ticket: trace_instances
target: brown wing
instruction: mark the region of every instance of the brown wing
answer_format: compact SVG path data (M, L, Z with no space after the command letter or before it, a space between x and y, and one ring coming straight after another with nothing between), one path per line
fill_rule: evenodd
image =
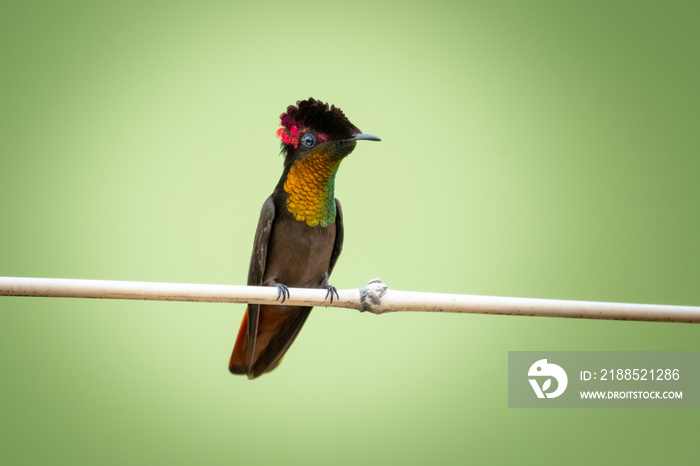
M343 243L344 237L344 232L343 217L341 205L338 199L335 199L336 205L336 228L335 239L330 261L328 272L329 277L330 276L342 250Z
M229 371L235 374L248 374L251 368L259 320L260 308L259 304L249 304L242 322L229 364ZM249 271L247 285L252 286L258 286L262 285L263 278L267 256L267 252L270 236L275 215L274 201L270 195L263 205L255 235L254 244L249 267Z

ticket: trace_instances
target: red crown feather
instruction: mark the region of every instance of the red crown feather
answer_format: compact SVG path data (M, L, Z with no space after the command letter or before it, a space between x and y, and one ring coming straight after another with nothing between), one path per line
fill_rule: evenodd
M280 115L280 127L275 134L282 140L284 145L298 147L300 135L309 130L314 130L322 141L348 139L361 132L358 128L349 121L340 108L314 99L310 97L308 100L298 101L296 105L290 105L285 113Z

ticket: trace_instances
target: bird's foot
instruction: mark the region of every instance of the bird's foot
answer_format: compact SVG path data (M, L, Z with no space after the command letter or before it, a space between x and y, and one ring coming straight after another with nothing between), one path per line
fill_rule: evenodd
M281 303L285 303L284 302L290 295L288 286L278 283L275 285L278 291L277 300L279 300L281 296L281 299L282 297Z
M330 297L330 302L332 305L333 301L333 296L335 293L336 298L339 299L338 291L335 287L331 285L327 285L326 287L327 289L327 293L324 299L328 299L329 295Z

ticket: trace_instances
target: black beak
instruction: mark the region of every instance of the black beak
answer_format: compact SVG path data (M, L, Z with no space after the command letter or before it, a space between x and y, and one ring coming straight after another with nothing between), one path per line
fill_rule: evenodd
M353 140L363 140L376 141L380 141L382 140L378 137L373 135L361 133L357 133L352 139Z

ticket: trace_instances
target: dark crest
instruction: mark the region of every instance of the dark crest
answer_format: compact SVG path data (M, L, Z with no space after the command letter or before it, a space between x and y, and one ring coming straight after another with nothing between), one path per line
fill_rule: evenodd
M287 112L280 115L281 127L277 132L277 136L281 138L285 146L298 147L299 136L307 128L317 132L322 140L337 140L348 139L361 132L358 128L349 121L340 108L314 99L310 97L308 100L298 101L296 106L291 105L287 108Z

